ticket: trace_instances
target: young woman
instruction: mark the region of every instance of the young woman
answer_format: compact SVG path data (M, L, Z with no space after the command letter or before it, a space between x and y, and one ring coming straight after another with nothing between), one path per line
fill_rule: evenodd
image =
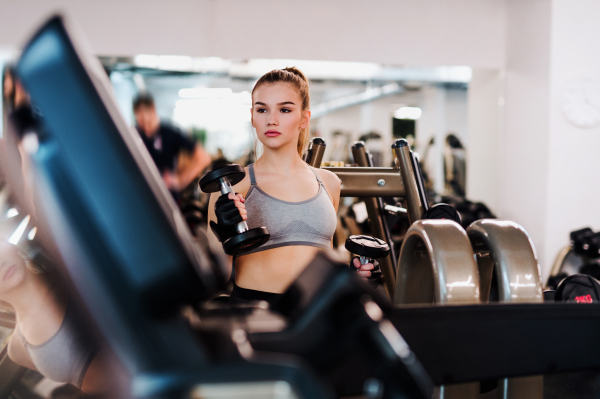
M57 382L70 383L80 388L83 392L96 395L109 395L111 384L107 372L106 359L103 351L99 351L97 342L79 317L75 305L57 283L55 272L47 272L21 257L16 246L0 240L0 305L13 307L16 314L16 327L8 343L8 355L12 361L25 367L38 371L43 375Z
M235 265L235 281L231 296L232 302L264 300L274 303L311 261L319 250L332 248L332 238L337 222L336 214L340 196L340 182L336 175L326 170L310 168L301 158L309 139L310 110L309 90L307 78L297 68L286 68L281 70L274 70L262 76L256 83L252 92L252 124L263 147L263 154L255 163L246 168L246 177L234 187L237 195L231 194L227 197L211 196L209 207L209 219L213 232L221 242L235 234L235 225L242 220L247 220L250 228L264 226L270 230L271 238L259 248L237 257ZM369 277L373 264L359 266L355 265L362 277Z

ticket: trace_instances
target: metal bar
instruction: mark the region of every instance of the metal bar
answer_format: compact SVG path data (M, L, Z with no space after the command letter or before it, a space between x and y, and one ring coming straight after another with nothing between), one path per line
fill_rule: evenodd
M404 208L399 207L391 205L385 205L384 209L388 212L401 217L404 218L408 217L407 210Z
M358 195L362 197L366 205L372 235L377 238L384 240L392 247L393 243L390 239L385 223L382 212L383 210L380 205L379 197L365 197ZM396 273L395 262L391 250L388 256L379 260L381 269L384 279L383 284L389 297L393 299L393 294L396 283ZM364 143L359 141L352 146L352 153L355 161L359 166L371 169L368 157Z
M417 185L421 200L425 211L429 210L429 204L426 189L425 191L424 181L420 164L418 157L418 154L411 152L410 153L414 171L415 171L415 176L417 183Z
M405 198L406 200L406 205L409 215L409 220L411 224L420 219L425 211L423 203L420 196L414 169L412 163L412 159L407 141L403 139L398 139L392 145L392 149L395 153L397 165L400 169L400 171L406 192Z
M405 197L405 192L401 177L398 169L394 168L347 167L324 167L323 169L328 170L336 174L341 181L341 197Z
M326 148L326 144L324 140L320 137L315 137L309 145L307 152L306 158L306 162L311 166L316 168L320 168L323 157L324 152Z
M376 198L378 204L377 209L379 213L383 227L384 233L390 249L389 257L391 260L392 268L395 276L397 262L398 258L395 251L393 242L391 236L390 229L387 222L385 209L383 201L381 197ZM374 167L374 163L373 158L371 153L367 152L368 166L370 167Z

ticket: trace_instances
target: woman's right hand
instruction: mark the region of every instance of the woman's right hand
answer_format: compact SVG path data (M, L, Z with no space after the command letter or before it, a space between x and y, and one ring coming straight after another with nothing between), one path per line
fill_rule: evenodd
M210 226L213 231L219 240L219 241L223 242L235 235L237 231L236 227L238 223L247 220L247 212L244 204L245 200L243 194L236 194L230 193L226 196L222 194L215 203L215 214L217 218L217 223L211 221Z

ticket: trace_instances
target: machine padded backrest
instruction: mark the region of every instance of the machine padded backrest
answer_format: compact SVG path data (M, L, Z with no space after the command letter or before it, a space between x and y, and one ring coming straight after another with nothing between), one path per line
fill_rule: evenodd
M169 356L176 362L183 362L186 357L199 358L192 340L185 330L170 324L180 322L167 316L176 313L180 305L208 298L219 289L219 281L209 254L194 242L172 198L162 183L159 175L137 132L127 126L113 99L108 78L97 60L82 48L81 39L70 22L56 15L39 30L25 47L17 67L17 71L34 104L41 111L44 126L38 151L33 157L43 209L69 272L92 315L107 337L136 359L146 357L144 364L168 363Z

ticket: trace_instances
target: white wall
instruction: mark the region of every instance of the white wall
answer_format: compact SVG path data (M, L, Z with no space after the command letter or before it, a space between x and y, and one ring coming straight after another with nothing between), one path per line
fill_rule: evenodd
M546 214L547 225L545 239L546 245L545 256L551 259L555 257L561 246L568 244L568 233L573 230L589 226L596 230L600 229L600 127L585 129L574 126L565 117L560 106L564 87L570 79L587 76L600 79L600 15L600 2L593 0L579 0L576 4L567 0L552 0L552 30L550 72L550 92L548 166L547 188L544 196L548 198Z
M569 243L568 232L586 226L600 230L600 184L597 179L600 168L600 127L589 129L578 128L567 121L561 109L562 94L566 84L571 78L588 76L600 80L600 26L597 22L600 18L600 3L593 0L570 1L566 0L508 0L506 10L506 67L500 72L475 70L469 96L469 119L470 135L468 196L495 204L492 208L500 217L518 222L528 231L537 250L544 277L548 275L553 262L560 249ZM497 96L505 105L500 108L501 117L496 120L493 100Z
M103 55L165 54L199 56L217 56L240 59L260 57L372 62L424 66L451 65L466 65L485 68L498 68L504 64L504 0L328 0L305 0L301 2L285 2L278 0L133 0L129 1L35 0L20 1L0 0L0 45L19 46L47 14L57 9L67 10L83 28L97 54Z
M500 167L501 155L503 149L501 139L502 128L503 88L502 73L498 70L475 69L468 90L468 120L469 142L467 149L467 196L470 200L483 202L491 209L493 213L497 214L501 208L501 176L502 172Z
M508 0L507 5L507 23L506 66L504 92L505 103L504 110L504 123L501 143L500 182L500 206L497 214L502 218L515 221L523 226L530 235L537 250L542 269L547 270L552 261L548 256L545 238L547 226L547 207L549 128L549 78L551 18L551 3L546 0Z

